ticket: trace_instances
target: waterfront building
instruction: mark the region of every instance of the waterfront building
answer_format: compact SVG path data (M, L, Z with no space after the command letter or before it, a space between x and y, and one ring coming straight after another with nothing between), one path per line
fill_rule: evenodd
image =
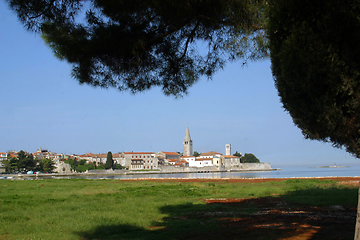
M189 167L189 164L186 160L180 159L173 165L176 167Z
M154 169L158 169L158 159L156 156L155 152L123 152L123 153L125 160L125 167L126 167L130 170L138 170L147 169L149 170Z
M179 159L180 161L180 154L179 154L175 152L169 152L161 151L157 153L156 156L157 157L159 161L159 165L167 165L169 164L174 165Z
M120 164L122 166L124 166L125 162L125 160L123 154L119 153L112 153L113 160L115 165Z
M94 163L96 163L96 165L98 165L102 163L103 164L105 164L107 159L107 154L103 153L102 154L98 153L100 154L93 154L91 155L91 159L90 161Z
M222 164L225 168L226 169L231 169L235 167L239 167L240 165L240 157L229 155L225 155L223 156L222 157Z
M196 164L192 167L204 167L213 166L212 161L213 163L213 157L202 157L198 156L200 157L196 157L195 161L192 163ZM189 167L191 167L190 164Z
M194 166L197 164L195 163L196 157L194 156L183 156L182 155L181 160L183 160L187 162L189 167Z
M2 161L7 159L8 154L5 152L0 152L0 173L3 172L5 172L5 170L6 169L2 168Z
M211 151L209 152L201 153L199 157L196 159L200 159L199 162L201 159L205 159L208 158L212 160L212 162L210 163L206 162L202 162L201 165L204 166L215 166L219 167L221 164L221 158L222 154L217 152Z

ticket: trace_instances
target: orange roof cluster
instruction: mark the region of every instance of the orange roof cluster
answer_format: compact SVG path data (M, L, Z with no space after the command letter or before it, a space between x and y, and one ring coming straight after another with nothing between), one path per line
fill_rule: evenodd
M176 165L174 166L178 166L185 163L185 164L188 163L186 160L178 160L178 162L174 164Z
M208 160L212 161L214 159L212 158L196 158L195 161L204 161Z
M208 152L204 153L201 153L200 156L209 156L214 155L215 152Z
M211 156L215 154L219 154L222 155L222 154L217 152L211 151L210 152L202 153L201 152L200 156Z
M177 162L179 160L177 159L166 159L167 161L172 162Z
M180 158L195 158L195 156L183 156Z
M239 157L231 155L225 155L222 157L227 158L239 158Z
M167 155L181 155L175 152L165 152L163 151L161 152Z
M154 154L154 152L123 152L123 154Z
M88 153L84 154L78 156L80 157L92 157L93 154L91 153Z
M97 157L102 158L107 157L107 154L92 154L91 158L92 157Z

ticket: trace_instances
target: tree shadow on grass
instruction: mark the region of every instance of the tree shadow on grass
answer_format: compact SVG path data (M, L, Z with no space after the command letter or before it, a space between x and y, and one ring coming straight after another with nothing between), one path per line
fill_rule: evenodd
M141 240L196 239L218 239L265 240L288 239L322 239L353 239L355 229L357 189L333 189L311 189L294 191L282 196L246 199L214 199L204 200L206 204L191 204L173 205L161 207L160 211L169 215L160 222L154 222L146 228L120 224L116 225L100 225L96 228L86 232L76 233L83 239L93 240L98 239L137 239ZM350 203L345 203L341 205L332 206L331 196L349 196L353 198L354 194L356 199ZM306 199L316 198L318 202L329 204L325 206L308 207ZM338 199L333 201L337 203Z

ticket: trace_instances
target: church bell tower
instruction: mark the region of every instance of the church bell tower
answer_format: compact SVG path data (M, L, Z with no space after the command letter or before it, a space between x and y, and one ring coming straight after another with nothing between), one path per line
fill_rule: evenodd
M185 136L183 143L183 155L186 156L193 156L193 144L191 139L189 129L187 125Z
M226 148L225 146L226 150L226 155L231 155L231 144L226 144Z

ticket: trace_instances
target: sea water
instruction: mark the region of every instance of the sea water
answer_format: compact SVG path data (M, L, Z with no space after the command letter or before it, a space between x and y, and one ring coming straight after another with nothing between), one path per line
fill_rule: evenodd
M356 177L360 176L360 166L346 166L344 167L282 167L281 169L269 171L257 171L235 172L190 173L178 173L166 174L162 173L150 174L138 174L116 175L77 176L73 176L61 177L62 178L69 178L104 179L134 179L157 178L187 178L191 179L206 178L219 179L242 178L295 178L318 177ZM54 178L60 178L59 176Z
M356 166L330 167L283 167L280 169L268 171L255 171L233 172L220 172L198 173L170 173L172 174L161 173L149 174L151 173L118 175L84 175L62 176L33 176L21 179L47 179L51 178L60 179L76 178L89 179L136 179L159 178L181 178L196 179L203 178L220 179L243 178L294 178L327 177L360 177L360 165Z

